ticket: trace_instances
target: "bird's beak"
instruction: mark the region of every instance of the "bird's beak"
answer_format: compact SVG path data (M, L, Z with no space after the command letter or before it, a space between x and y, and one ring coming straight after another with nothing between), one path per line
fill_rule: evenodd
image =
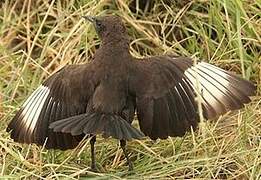
M97 19L93 16L83 16L81 17L88 21L92 23L94 23L96 20Z

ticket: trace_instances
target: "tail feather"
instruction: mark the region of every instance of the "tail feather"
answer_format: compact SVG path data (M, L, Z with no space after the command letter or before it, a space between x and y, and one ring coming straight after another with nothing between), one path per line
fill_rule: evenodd
M128 128L125 126L124 125L122 122L122 121L117 122L120 124L121 124L120 127L122 132L125 132L126 139L131 139L132 137L132 136L129 132ZM132 138L136 139L136 137L134 133L133 135L134 137Z
M49 128L56 132L69 133L73 135L78 135L83 133L86 134L101 134L105 137L112 137L118 139L130 140L131 139L140 139L145 136L144 135L143 133L133 127L125 120L121 117L116 115L106 114L102 114L95 113L91 114L83 114L75 116L65 119L54 122L50 124Z
M62 132L65 132L70 133L70 130L78 124L85 118L83 117L79 118L81 119L75 119L74 122L68 121L67 120L67 124L64 128L63 125L64 124L61 124L62 128Z
M126 133L127 132L130 133L132 138L135 139L140 139L145 136L144 134L136 129L135 128L133 132L133 127L131 126L120 126L122 127L126 127L127 129ZM124 122L122 121L121 121L122 123Z
M76 126L71 129L70 133L74 136L79 135L83 132L84 126L86 123L85 121L80 121Z
M111 120L111 124L115 123L114 124L114 128L116 129L114 136L118 136L119 139L123 139L124 134L123 136L124 131L123 133L121 127L121 126L119 121L117 120L115 122L113 118L117 119L115 118L114 116Z

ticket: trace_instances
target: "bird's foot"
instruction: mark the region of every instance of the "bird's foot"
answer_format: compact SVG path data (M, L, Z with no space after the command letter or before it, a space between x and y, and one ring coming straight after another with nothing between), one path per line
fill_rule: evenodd
M93 172L99 172L98 168L97 168L96 164L91 164L91 169L89 169Z
M129 165L128 170L130 172L132 172L134 169L132 162L128 162L128 167Z

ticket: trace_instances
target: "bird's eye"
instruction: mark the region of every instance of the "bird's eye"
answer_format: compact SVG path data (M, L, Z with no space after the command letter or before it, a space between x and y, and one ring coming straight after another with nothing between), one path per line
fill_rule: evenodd
M98 20L95 22L95 27L98 34L101 35L101 34L105 29L105 28L102 22Z
M103 24L99 21L97 21L96 24L97 27L101 27L102 25Z

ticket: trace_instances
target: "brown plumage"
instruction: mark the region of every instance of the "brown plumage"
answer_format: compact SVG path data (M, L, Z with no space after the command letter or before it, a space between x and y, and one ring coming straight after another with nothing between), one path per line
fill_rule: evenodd
M92 135L91 143L92 155L92 168L96 169L94 151L95 135L100 134L106 137L111 137L121 140L121 146L128 161L130 170L132 167L125 150L126 140L143 138L144 134L152 139L164 139L170 136L183 136L191 127L196 128L199 120L198 108L195 98L196 76L201 87L203 114L206 119L211 118L231 110L239 109L246 103L250 102L249 96L253 95L256 89L252 83L212 65L202 62L194 66L190 58L170 56L161 56L139 59L132 57L129 51L129 42L126 30L120 18L115 16L94 17L84 17L93 23L98 34L102 41L101 46L97 51L92 62L84 65L68 65L47 79L26 101L10 123L7 130L11 132L11 138L17 142L26 143L35 143L42 146L46 141L46 148L63 149L75 148L82 138L86 135ZM136 110L141 131L131 126Z

